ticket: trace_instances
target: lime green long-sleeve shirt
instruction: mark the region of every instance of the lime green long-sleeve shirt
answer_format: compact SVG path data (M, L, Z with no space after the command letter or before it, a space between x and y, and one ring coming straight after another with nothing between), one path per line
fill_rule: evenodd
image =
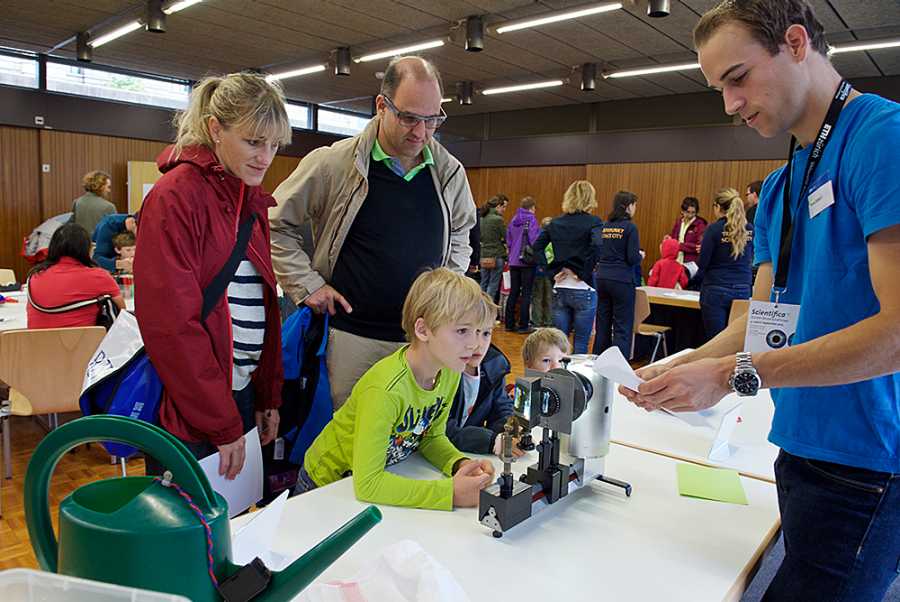
M304 467L314 482L320 487L340 479L352 470L355 493L358 499L369 502L420 508L451 510L453 498L452 469L456 462L465 457L454 447L445 434L446 421L460 380L460 374L446 369L439 371L433 390L427 391L418 385L406 359L407 345L375 364L354 387L350 397L312 444L304 457ZM385 467L404 460L417 450L448 478L425 480L405 478L386 471Z

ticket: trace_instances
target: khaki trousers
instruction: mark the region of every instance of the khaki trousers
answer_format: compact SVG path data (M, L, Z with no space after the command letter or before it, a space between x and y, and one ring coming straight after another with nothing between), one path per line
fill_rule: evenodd
M326 358L334 410L340 408L349 397L354 386L365 373L370 368L378 361L394 352L405 343L386 341L367 338L341 331L330 327Z

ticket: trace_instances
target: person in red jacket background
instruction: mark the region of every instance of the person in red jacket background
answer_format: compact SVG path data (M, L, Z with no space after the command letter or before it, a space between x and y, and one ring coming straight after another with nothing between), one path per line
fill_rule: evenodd
M164 150L156 160L163 177L155 184L142 205L134 264L136 313L147 353L166 389L160 405L160 425L178 438L199 458L220 451L219 473L232 480L243 468L245 451L244 434L257 425L263 446L277 435L283 373L281 362L280 324L275 278L271 262L268 208L276 203L260 186L279 146L291 141L291 130L281 90L257 74L241 73L203 79L193 90L188 108L177 118L178 132L175 144ZM238 228L254 214L256 218L245 254L227 288L205 320L200 321L204 290L223 267L235 247ZM148 459L148 474L160 472L156 463Z
M682 288L686 287L689 279L685 269L683 265L677 261L677 257L679 250L679 245L678 241L670 237L666 237L660 245L661 257L653 266L650 272L648 284L651 286L656 286L666 288L675 288L677 283Z
M680 263L696 262L699 256L703 234L707 226L707 221L699 215L699 200L694 197L685 197L681 204L681 217L675 221L669 236L679 242L679 251L677 259Z

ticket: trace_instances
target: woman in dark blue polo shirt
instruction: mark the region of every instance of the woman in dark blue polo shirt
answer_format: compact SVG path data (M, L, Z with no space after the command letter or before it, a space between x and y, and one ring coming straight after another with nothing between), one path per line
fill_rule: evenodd
M613 209L606 222L594 234L594 243L597 260L594 277L597 297L596 331L593 352L599 354L612 345L618 346L625 358L630 358L634 317L635 293L635 283L634 268L641 263L640 246L637 228L631 221L636 208L637 197L633 192L619 191L614 196Z
M749 299L751 295L752 277L751 267L753 252L752 235L754 226L747 222L743 203L737 191L731 188L726 188L716 192L713 208L717 221L708 226L703 236L698 264L702 277L700 301L702 319L707 337L711 339L726 327L732 301L736 299Z

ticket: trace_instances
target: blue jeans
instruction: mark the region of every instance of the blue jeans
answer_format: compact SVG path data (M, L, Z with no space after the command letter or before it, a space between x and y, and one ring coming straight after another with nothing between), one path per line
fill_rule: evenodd
M701 310L701 315L707 339L711 339L726 328L733 299L749 299L751 295L750 285L710 285L704 284L701 288L699 301Z
M635 291L635 286L633 282L628 283L595 277L595 287L597 295L596 326L596 334L592 353L599 354L614 344L618 347L626 359L631 357L632 337L634 325Z
M564 288L556 288L553 293L553 325L568 336L573 329L574 331L573 353L578 354L587 353L589 341L594 320L597 302L596 291Z
M504 262L503 258L496 258L496 268L492 269L481 269L481 278L480 285L482 290L492 299L496 298L497 292L499 288L502 276L504 266Z
M785 558L763 598L764 602L798 601L835 602L880 602L900 571L900 474L890 474L800 457L781 451L774 465L785 546Z

